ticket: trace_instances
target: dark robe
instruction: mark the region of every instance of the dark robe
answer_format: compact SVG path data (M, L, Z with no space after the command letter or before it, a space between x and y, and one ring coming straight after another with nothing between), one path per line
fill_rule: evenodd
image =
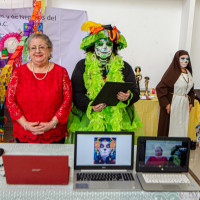
M160 106L160 113L158 127L158 136L168 136L169 128L170 116L171 115L167 113L166 106L169 104L171 104L174 90L174 85L181 74L182 72L179 61L179 57L183 55L187 55L189 56L188 52L183 50L179 50L181 51L177 51L172 61L172 62L159 83L156 87L156 90L158 99ZM192 88L188 94L190 104L194 105L194 88ZM187 67L186 67L190 72L192 74L191 60L189 63Z

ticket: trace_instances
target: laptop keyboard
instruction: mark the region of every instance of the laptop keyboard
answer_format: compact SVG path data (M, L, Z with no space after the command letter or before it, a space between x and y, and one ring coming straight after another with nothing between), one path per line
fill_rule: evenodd
M77 181L133 181L134 179L133 174L131 173L77 173Z
M144 179L146 183L173 183L177 184L175 183L191 183L187 176L184 174L142 174Z

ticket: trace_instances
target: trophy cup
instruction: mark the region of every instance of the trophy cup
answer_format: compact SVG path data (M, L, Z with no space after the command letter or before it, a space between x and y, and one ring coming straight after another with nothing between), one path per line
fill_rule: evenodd
M140 84L139 86L141 79L142 81L142 74L140 73L141 71L141 67L140 66L136 66L135 69L135 73L136 83L139 89L140 89Z
M148 77L144 77L145 81L145 91L144 96L146 96L146 99L149 100L150 100L149 96L148 85L150 78Z

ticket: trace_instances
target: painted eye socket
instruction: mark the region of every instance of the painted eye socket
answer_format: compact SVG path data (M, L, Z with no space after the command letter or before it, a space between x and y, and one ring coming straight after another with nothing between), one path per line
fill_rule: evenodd
M108 144L107 143L106 148L110 148L110 144Z
M103 46L103 42L98 42L98 46L101 46L99 47Z
M109 47L112 47L112 42L108 42L105 44Z
M185 58L188 62L189 60L189 58L181 57L181 61L182 59L184 62Z
M100 144L100 148L104 148L104 145L102 144Z

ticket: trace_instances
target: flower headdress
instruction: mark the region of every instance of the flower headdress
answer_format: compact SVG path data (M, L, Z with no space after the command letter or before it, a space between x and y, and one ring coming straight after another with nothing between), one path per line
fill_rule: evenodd
M95 150L99 149L100 147L101 141L111 142L110 143L110 147L111 149L115 149L116 147L116 139L110 138L97 138L96 142L95 140L95 144L94 147L95 145Z
M84 38L83 39L80 48L84 50L85 50L89 47L95 44L95 42L99 40L100 39L105 39L109 38L112 41L116 43L119 50L120 50L127 47L127 43L125 38L124 37L116 27L117 26L112 27L111 25L104 25L90 21L87 21L82 25L81 30L84 31L90 31L90 34Z

